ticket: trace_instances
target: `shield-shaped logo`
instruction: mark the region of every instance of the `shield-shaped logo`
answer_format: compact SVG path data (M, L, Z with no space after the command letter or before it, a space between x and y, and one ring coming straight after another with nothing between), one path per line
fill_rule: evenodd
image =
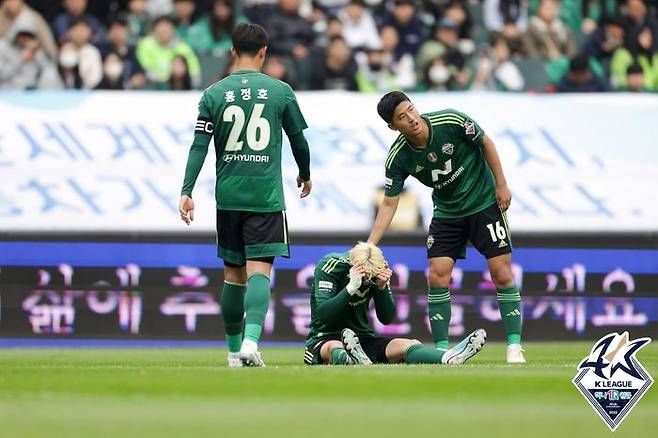
M614 333L606 335L597 342L587 357L583 359L578 367L579 372L572 381L589 403L612 431L616 429L646 392L653 383L652 378L637 359L636 354L639 350L650 342L651 338L641 338L629 341L628 331L622 334Z
M466 122L464 126L466 135L474 135L476 132L475 126L473 122Z
M437 154L434 152L429 152L427 155L428 160L433 163L436 162L437 162L438 158Z
M432 234L428 235L426 244L428 249L431 249L434 243L434 238Z
M449 155L453 155L454 145L450 143L447 143L442 146L442 153Z

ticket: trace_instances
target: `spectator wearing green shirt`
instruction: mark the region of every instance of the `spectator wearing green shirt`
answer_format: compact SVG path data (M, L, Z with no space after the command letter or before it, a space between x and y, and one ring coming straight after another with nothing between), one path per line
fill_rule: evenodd
M137 47L137 59L145 71L149 80L156 88L164 84L170 79L173 59L178 55L185 57L188 65L193 87L197 89L201 81L199 61L191 47L186 43L178 39L175 34L175 24L172 18L164 15L154 20L152 27L152 34L141 40Z
M190 28L193 24L194 18L195 18L196 4L194 0L174 0L173 4L174 8L174 19L176 22L176 33L178 37L184 41L188 42L188 33Z
M644 85L647 90L654 91L658 91L658 55L654 48L653 34L650 26L644 26L640 30L633 33L629 36L629 42L628 47L621 47L615 51L611 61L610 68L613 78L613 82L620 88L625 88L627 85L627 77L628 69L632 64L636 63L640 65L643 71L644 81Z
M234 0L215 0L212 9L211 14L201 18L193 25L188 29L186 42L198 53L203 54L228 55L232 46L231 39L231 35L236 25L249 22L246 18L237 14Z

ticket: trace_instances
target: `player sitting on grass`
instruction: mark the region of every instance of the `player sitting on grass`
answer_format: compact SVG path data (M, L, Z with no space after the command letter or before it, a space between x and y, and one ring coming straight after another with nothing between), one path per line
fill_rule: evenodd
M369 300L374 300L377 318L384 324L391 324L396 313L396 304L389 286L392 271L388 267L381 250L373 244L361 242L345 254L331 253L321 259L315 269L313 286L310 299L312 316L311 329L305 344L304 362L309 365L322 364L350 365L380 363L461 364L478 353L486 342L486 332L482 328L473 332L453 348L446 351L428 348L415 339L376 336L368 319Z

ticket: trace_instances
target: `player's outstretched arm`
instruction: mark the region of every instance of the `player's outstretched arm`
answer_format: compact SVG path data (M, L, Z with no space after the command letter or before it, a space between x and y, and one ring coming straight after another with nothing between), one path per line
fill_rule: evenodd
M494 176L496 184L496 200L500 210L504 212L510 207L512 196L507 184L496 148L493 142L489 137L485 135L482 146L485 158Z
M392 197L385 196L382 204L380 207L371 232L368 238L368 242L377 245L388 228L396 212L399 201L399 195Z

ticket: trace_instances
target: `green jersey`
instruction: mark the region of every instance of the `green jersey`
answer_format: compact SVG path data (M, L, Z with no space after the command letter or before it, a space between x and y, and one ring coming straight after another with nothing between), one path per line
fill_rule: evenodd
M425 185L433 188L434 218L455 218L467 216L483 210L495 202L495 185L492 173L485 159L482 147L485 134L479 125L463 113L450 109L421 115L429 128L429 137L426 149L416 149L400 134L390 149L386 162L386 172L385 195L391 197L399 195L407 177L411 175Z
M322 258L316 266L310 300L311 308L311 326L306 342L307 347L328 336L340 336L341 331L345 328L350 328L358 334L375 335L368 317L370 300L374 300L377 317L384 325L392 322L395 315L395 302L389 287L382 291L374 284L362 284L358 291L353 295L348 294L346 287L349 282L349 272L352 266L349 261L347 253L331 253Z
M217 180L215 190L217 209L259 212L277 212L285 209L285 204L281 172L282 128L290 139L301 133L307 126L294 94L289 85L259 72L246 70L236 72L206 89L200 101L194 139L188 159L183 187L181 194L190 196L206 155L210 138L214 136ZM309 170L300 168L300 176L304 179ZM308 158L308 148L304 140L305 153ZM296 160L299 155L293 150Z

